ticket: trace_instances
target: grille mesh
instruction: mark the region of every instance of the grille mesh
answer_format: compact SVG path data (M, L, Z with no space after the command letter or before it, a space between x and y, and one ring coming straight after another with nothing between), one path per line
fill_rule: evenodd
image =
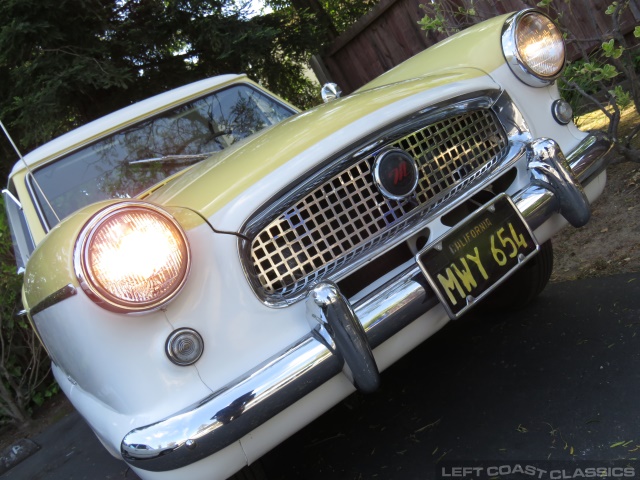
M398 201L388 199L381 194L373 182L372 168L374 155L363 158L327 180L280 215L256 235L251 245L253 268L262 288L267 295L279 294L284 296L298 292L310 282L334 271L350 260L395 235L408 225L403 219L416 209L425 213L466 186L493 166L499 159L507 144L506 136L493 114L487 110L477 110L458 115L429 125L394 142L388 146L403 149L415 159L419 167L420 177L414 198Z

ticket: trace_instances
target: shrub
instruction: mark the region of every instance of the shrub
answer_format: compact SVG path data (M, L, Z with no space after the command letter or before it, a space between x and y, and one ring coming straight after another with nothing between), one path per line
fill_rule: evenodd
M22 277L16 273L16 269L10 232L5 215L3 200L0 196L0 379L0 424L22 425L29 422L33 407L42 404L45 398L56 392L58 388L52 378L50 371L50 364L45 351L26 317L19 315L21 308L21 293Z

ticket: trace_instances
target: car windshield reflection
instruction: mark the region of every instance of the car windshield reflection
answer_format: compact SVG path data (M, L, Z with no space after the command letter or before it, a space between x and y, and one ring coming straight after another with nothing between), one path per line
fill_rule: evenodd
M132 198L168 177L229 147L258 131L280 122L296 112L250 85L237 85L181 105L150 119L135 124L101 139L35 171L36 184L32 188L47 224L52 227L61 219L87 205L101 200L121 198Z

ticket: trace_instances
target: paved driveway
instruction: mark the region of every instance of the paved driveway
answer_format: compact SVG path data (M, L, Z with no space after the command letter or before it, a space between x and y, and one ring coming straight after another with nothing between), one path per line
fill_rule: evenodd
M270 479L377 479L488 478L488 468L495 468L499 478L516 478L507 474L523 470L522 478L583 478L587 468L623 468L621 476L640 478L640 440L640 273L551 285L533 306L519 313L491 319L470 316L451 324L383 374L382 390L371 395L353 395L262 459ZM43 448L0 479L94 479L137 478L124 464L107 455L78 415L70 415L35 440Z

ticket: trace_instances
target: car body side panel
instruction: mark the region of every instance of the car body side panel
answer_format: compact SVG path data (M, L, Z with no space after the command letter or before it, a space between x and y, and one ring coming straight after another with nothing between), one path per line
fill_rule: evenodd
M189 405L194 398L205 396L211 392L201 382L195 367L183 368L173 365L167 358L163 350L164 342L173 329L165 319L162 311L136 318L104 312L80 292L74 296L34 316L34 322L47 344L52 359L64 372L70 382L78 384L106 408L114 410L122 414L135 416L153 409L156 415L168 415L179 405Z

